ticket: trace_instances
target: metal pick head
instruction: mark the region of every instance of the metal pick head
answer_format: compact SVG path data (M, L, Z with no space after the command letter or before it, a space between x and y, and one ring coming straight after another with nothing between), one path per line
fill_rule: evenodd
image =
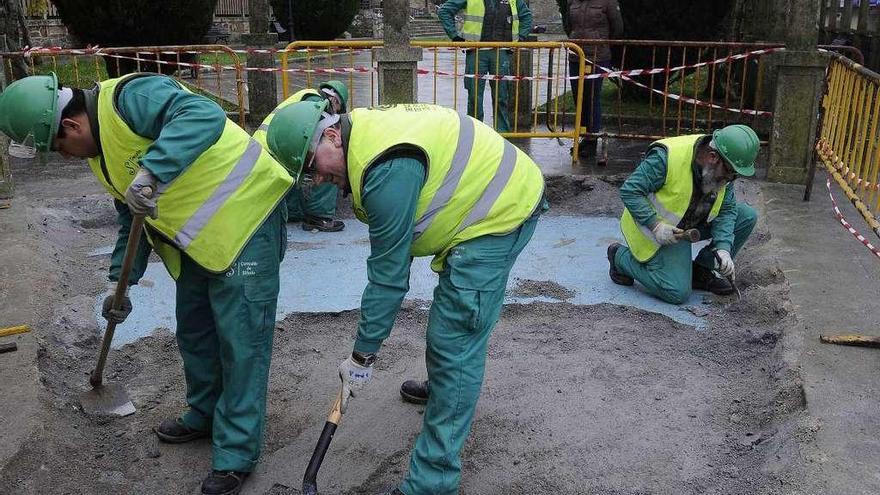
M133 414L136 410L128 395L122 386L115 384L105 384L93 388L83 393L80 397L80 403L84 411L89 415L104 416L111 416L124 417Z

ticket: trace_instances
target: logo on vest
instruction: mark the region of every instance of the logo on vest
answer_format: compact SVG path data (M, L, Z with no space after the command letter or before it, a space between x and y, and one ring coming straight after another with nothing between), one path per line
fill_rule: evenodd
M143 150L136 150L133 155L126 159L123 165L131 176L135 175L140 167L139 161L144 154Z

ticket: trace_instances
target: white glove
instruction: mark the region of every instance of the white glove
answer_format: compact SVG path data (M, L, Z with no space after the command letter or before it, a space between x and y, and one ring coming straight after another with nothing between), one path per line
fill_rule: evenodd
M675 234L679 234L683 231L661 220L653 227L652 232L657 242L661 245L670 245L679 241L679 239L675 237Z
M158 181L150 172L141 167L126 191L125 196L125 201L133 215L138 216L144 216L148 215L152 218L157 218L156 202ZM144 194L144 188L149 187L150 195Z
M715 254L718 266L717 270L723 277L732 277L735 272L735 266L731 254L725 250L716 250Z
M342 392L341 413L345 413L349 396L354 396L354 391L360 390L371 381L373 368L372 365L364 366L355 362L351 356L341 363L338 369L343 388Z

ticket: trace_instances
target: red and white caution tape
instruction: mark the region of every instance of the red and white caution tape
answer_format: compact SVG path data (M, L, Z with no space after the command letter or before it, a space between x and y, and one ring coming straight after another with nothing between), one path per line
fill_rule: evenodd
M876 256L880 259L880 250L876 247L856 230L845 218L840 210L832 193L831 184L831 174L826 172L826 188L833 207L834 215L841 224L847 230L868 249Z
M748 109L742 109L730 108L701 100L673 93L665 92L638 82L626 76L621 76L622 79L637 86L673 100L680 100L686 103L704 107L717 109L735 113L741 113L746 115L767 116L772 116L773 112ZM603 71L611 71L604 67L598 66Z

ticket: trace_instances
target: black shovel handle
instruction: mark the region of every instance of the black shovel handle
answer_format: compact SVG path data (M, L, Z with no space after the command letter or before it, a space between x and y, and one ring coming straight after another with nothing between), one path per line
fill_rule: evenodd
M316 480L318 472L331 442L334 434L342 418L341 405L342 390L341 389L332 407L310 460L303 478L302 491L303 495L317 495L317 489Z

